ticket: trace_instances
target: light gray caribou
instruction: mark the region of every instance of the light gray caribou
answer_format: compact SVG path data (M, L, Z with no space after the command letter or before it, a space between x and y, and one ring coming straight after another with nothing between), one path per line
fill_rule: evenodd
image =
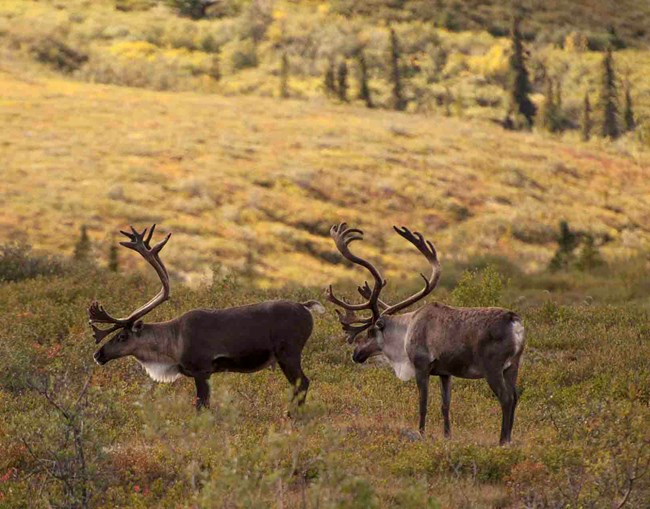
M339 251L345 258L369 271L374 281L372 289L367 282L357 290L366 301L359 304L351 304L336 297L330 285L327 292L327 299L345 311L336 310L349 343L356 342L353 358L356 363L362 363L372 356L383 354L391 364L398 378L404 381L415 378L419 392L419 431L424 432L427 410L429 378L433 375L440 376L445 437L451 434L449 414L451 395L451 376L472 379L485 378L501 404L502 416L500 444L510 443L517 397L516 383L519 366L524 347L524 328L520 317L512 311L500 308L458 308L436 303L429 303L412 312L396 314L431 293L439 281L441 270L434 245L418 233L405 228L394 227L395 231L419 250L432 267L429 279L421 273L425 283L421 291L394 305L389 305L379 298L386 283L375 266L352 253L349 248L350 242L363 239L363 232L342 223L332 227L330 233ZM356 316L357 311L369 311L371 315L364 318ZM367 335L359 335L367 329Z
M313 319L310 311L325 313L323 306L315 300L302 303L281 300L225 309L195 309L169 321L157 323L143 323L142 317L169 298L170 286L168 273L159 255L171 234L151 248L150 243L156 224L147 232L146 228L141 234L131 227L132 233L122 231L130 240L120 244L139 253L155 270L161 280L162 288L156 296L125 318L114 318L95 300L88 309L89 321L97 344L109 334L120 331L94 354L95 361L101 365L118 358L132 355L142 365L151 378L159 382L172 382L182 375L194 378L197 392L196 409L209 406L209 389L208 380L212 373L229 371L246 373L258 371L276 361L287 379L294 387L294 399L303 404L310 383L301 366L301 352L313 329ZM111 324L109 329L100 329L95 324Z

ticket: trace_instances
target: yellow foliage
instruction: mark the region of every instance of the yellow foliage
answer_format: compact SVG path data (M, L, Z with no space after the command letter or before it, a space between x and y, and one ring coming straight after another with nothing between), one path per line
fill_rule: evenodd
M500 40L494 45L483 55L473 55L468 57L467 62L470 70L478 74L488 77L493 77L505 74L508 68L508 60L510 52L509 43L504 40Z
M586 35L581 32L574 31L566 36L564 43L564 47L566 51L573 52L584 52L588 50L589 41Z
M119 41L112 44L109 49L109 53L117 57L127 59L131 59L146 58L151 59L159 52L159 48L151 43L144 41Z
M275 8L272 13L272 18L275 20L281 20L286 19L288 13L284 10Z

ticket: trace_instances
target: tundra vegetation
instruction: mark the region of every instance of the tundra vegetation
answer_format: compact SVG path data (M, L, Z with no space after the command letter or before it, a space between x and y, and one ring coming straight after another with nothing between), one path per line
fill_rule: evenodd
M534 1L520 28L536 117L531 131L506 131L500 126L509 104L510 19L501 2L276 1L160 2L145 0L0 1L0 436L0 507L597 507L640 507L649 499L650 339L649 313L650 191L650 97L647 2ZM390 224L412 226L434 241L442 264L441 283L428 299L456 306L504 306L522 316L528 340L519 375L521 394L513 443L500 449L495 442L502 416L488 385L455 379L451 417L454 437L445 441L437 395L432 394L427 437L413 441L418 419L415 382L402 383L383 364L355 365L330 304L302 353L312 383L306 405L290 409L291 390L278 372L213 376L211 409L198 414L188 410L195 393L191 379L156 385L134 360L124 359L98 370L85 310L95 297L117 313L128 313L159 285L134 256L115 251L115 229L156 222L175 234L165 258L174 287L169 301L151 313L151 320L166 320L198 307L224 307L272 299L323 300L323 286L333 281L340 294L353 295L361 273L342 261L328 235L330 225L345 220L362 227L374 241L359 251L385 268L387 301L398 301L420 288L412 270L423 262L391 232ZM617 136L602 138L604 90L616 108ZM341 101L341 63L345 63L345 101Z
M451 417L454 437L444 440L436 393L431 396L430 431L423 440L412 440L418 424L416 382L401 383L386 365L354 365L333 310L318 320L302 357L312 380L307 404L286 418L290 391L283 377L269 369L252 375L228 374L212 378L212 408L197 414L187 411L195 395L192 380L183 378L172 384L155 384L135 361L122 359L101 370L91 361L95 346L82 310L99 293L111 309L131 309L140 303L142 292L152 293L159 283L143 273L123 274L64 259L59 270L33 277L30 254L24 254L29 279L0 284L0 430L0 504L4 507L407 507L582 507L641 506L650 493L648 466L649 341L647 260L640 260L587 272L570 270L526 275L503 259L473 260L467 265L445 264L435 299L454 305L506 305L522 316L527 329L527 348L520 371L521 392L515 438L508 448L495 445L501 417L497 402L487 385L455 378ZM302 301L323 291L292 284L270 290L257 289L245 275L232 274L194 288L176 284L170 301L150 314L163 321L195 307L223 307L281 297Z

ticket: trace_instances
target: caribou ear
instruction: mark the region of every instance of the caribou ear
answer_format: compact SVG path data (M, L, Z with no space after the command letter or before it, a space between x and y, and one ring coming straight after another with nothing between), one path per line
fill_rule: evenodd
M144 324L145 323L141 320L137 320L131 327L131 331L137 335L135 336L139 336L143 328Z

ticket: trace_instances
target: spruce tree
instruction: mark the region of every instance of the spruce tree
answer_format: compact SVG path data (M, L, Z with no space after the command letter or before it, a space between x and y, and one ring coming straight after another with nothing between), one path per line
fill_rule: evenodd
M371 94L368 81L368 70L367 63L364 52L360 49L357 55L357 60L359 68L359 87L358 98L364 101L368 108L373 108L374 106L372 101Z
M601 256L598 248L595 244L594 236L587 234L584 238L581 250L580 251L579 256L576 262L576 269L583 271L590 271L604 264L604 262Z
M85 262L89 261L91 250L91 243L88 234L86 225L82 225L80 231L80 236L75 246L74 251L74 260L80 262Z
M538 118L541 127L550 132L557 132L559 129L559 116L558 112L557 97L554 92L553 81L550 77L547 77L546 82L546 88L544 100L540 114Z
M119 266L118 249L116 243L112 242L109 249L108 260L108 269L113 272L119 272Z
M208 8L218 2L215 0L168 0L165 2L173 8L177 10L180 15L190 17L196 20L206 18Z
M613 66L613 59L611 49L608 49L603 59L602 67L601 88L600 99L599 104L602 116L601 131L601 136L615 139L621 136L618 121L617 89L615 72Z
M529 128L532 126L534 117L536 112L536 108L529 96L532 89L530 83L529 76L525 61L525 54L523 46L523 39L519 28L520 20L518 16L514 16L511 33L512 49L512 53L509 60L509 92L510 96L509 113L508 118L512 113L516 116L520 115L524 117Z
M285 98L289 98L289 66L288 57L286 51L284 51L281 56L280 71L280 83L279 88L280 97Z
M583 141L589 141L591 136L592 123L591 114L591 106L589 97L589 93L585 93L582 112L581 117L581 136Z
M339 64L337 72L337 90L338 96L341 101L347 102L348 98L347 94L348 90L348 66L344 58Z
M403 95L403 90L400 63L400 53L399 44L395 30L391 26L390 31L390 81L392 84L392 107L397 110L406 110L407 103Z
M337 93L334 61L330 60L324 76L324 88L327 96L335 96Z
M631 131L635 129L636 125L635 117L633 109L630 86L629 82L625 85L624 103L624 107L623 118L625 131Z
M558 247L554 255L549 264L549 268L551 271L564 270L568 269L573 262L575 257L574 252L578 244L578 236L575 232L571 231L567 222L563 220L560 223L560 230L558 238L557 236Z

